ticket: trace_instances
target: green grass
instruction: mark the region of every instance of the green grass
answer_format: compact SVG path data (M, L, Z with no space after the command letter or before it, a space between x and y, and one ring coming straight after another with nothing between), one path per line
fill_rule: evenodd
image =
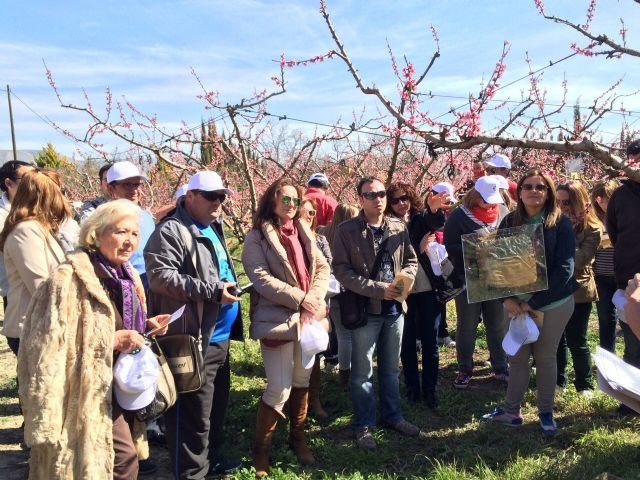
M587 401L570 387L557 401L556 417L562 432L553 439L544 438L538 430L534 377L523 408L525 424L520 430L482 422L480 416L504 400L505 388L490 379L491 371L483 363L488 357L483 329L480 325L476 353L476 376L467 391L457 391L451 386L455 373L455 350L442 349L439 388L440 407L437 416L422 405L414 406L403 402L404 415L422 428L421 438L406 438L382 428L374 432L379 448L374 453L357 449L349 424L351 409L349 397L339 388L337 374L323 372L322 402L331 415L328 421L320 423L311 417L308 421L308 438L318 462L312 467L301 468L287 445L287 426L282 422L278 427L271 450L271 479L391 479L422 478L439 480L481 479L485 480L576 479L591 479L605 472L627 479L640 479L640 420L616 415L617 402L601 393ZM249 466L257 404L265 384L258 343L248 340L232 346L233 388L227 421L226 455L245 459ZM592 350L597 342L597 321L592 317L590 339ZM246 468L232 478L253 479L253 470ZM448 318L456 318L451 310Z
M476 365L474 378L467 391L456 391L452 385L456 370L454 349L442 348L438 392L441 405L437 415L421 405L416 406L405 403L402 382L403 408L406 417L422 428L421 438L406 438L382 428L374 432L380 448L374 452L365 452L356 447L350 425L351 401L339 387L337 374L323 372L322 400L330 415L329 421L319 422L312 418L308 420L308 440L317 459L316 466L301 468L287 444L287 426L282 421L275 435L271 451L271 479L358 479L509 480L590 480L605 472L628 480L640 478L640 418L618 416L615 411L618 402L600 393L589 401L578 395L571 386L557 401L556 417L562 433L549 440L538 431L533 378L523 409L526 424L519 430L482 422L479 417L504 400L505 387L492 381L490 369L484 364L488 357L483 329L480 325L475 357ZM232 389L226 424L226 440L224 452L228 457L242 458L249 466L257 406L265 385L264 374L258 341L232 342ZM15 375L6 372L0 384L0 427L16 422L17 409ZM593 351L597 340L597 322L593 315L591 320L590 343ZM252 468L245 468L231 478L254 479ZM248 314L247 298L243 297L243 307ZM448 319L455 319L454 311L450 309ZM453 328L455 321L449 320L449 326ZM0 346L10 354L1 341Z

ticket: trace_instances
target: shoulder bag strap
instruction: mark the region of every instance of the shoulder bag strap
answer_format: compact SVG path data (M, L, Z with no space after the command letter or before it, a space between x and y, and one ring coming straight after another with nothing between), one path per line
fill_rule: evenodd
M382 254L385 252L388 241L390 237L388 237L380 243L380 247L376 255L373 267L372 268L371 273L369 278L372 279L376 276L380 267L382 259Z

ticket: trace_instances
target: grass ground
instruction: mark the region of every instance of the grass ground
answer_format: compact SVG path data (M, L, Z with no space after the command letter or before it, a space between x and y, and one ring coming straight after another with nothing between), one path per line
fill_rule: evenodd
M457 391L452 386L455 370L455 351L442 349L439 388L440 407L436 415L422 405L403 405L406 418L423 428L420 438L406 438L384 429L375 433L380 448L374 452L360 451L355 444L350 427L350 400L339 388L337 375L324 371L323 376L323 402L331 415L329 421L317 422L311 417L308 422L309 442L318 462L313 467L301 468L287 446L286 427L282 424L276 433L271 452L272 468L271 479L393 479L422 478L440 480L484 479L488 480L573 479L613 478L640 479L640 418L616 415L617 403L602 393L587 401L570 388L557 399L556 419L562 429L560 435L551 439L545 438L538 432L534 390L530 390L526 397L524 409L525 425L519 429L484 423L479 418L504 399L505 387L493 381L484 362L488 356L481 329L475 357L478 362L474 378L467 391ZM258 401L265 384L257 341L248 341L232 345L233 378L231 400L227 417L226 455L244 459L245 465L250 466L250 450ZM28 453L20 447L21 436L15 376L15 359L0 335L0 478L6 480L26 479ZM152 446L152 455L160 464L160 473L148 478L168 479L169 468L166 450ZM239 479L253 479L253 471L248 466L232 477ZM598 326L592 317L591 343L594 350Z

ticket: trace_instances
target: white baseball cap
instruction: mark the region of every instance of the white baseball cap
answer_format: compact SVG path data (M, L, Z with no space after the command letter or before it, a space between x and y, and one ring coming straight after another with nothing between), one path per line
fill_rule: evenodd
M475 190L478 191L485 202L489 204L503 204L504 201L500 193L500 184L498 180L493 176L484 176L477 179L474 186Z
M511 169L511 163L509 159L506 155L502 154L496 154L489 159L489 160L485 162L487 166L491 166L497 168L502 168Z
M149 179L146 176L142 174L136 165L129 161L119 161L121 162L116 162L111 166L107 172L107 183L111 183L117 181L119 181L131 178L141 178L145 180L145 181Z
M206 192L219 191L229 195L233 195L234 191L225 187L219 174L213 171L201 171L193 175L190 179L187 185L187 191L195 190L208 191Z
M501 175L491 175L489 176L495 178L498 183L499 188L508 190L509 188L509 184L507 179Z
M530 315L525 313L522 318L517 319L513 319L510 321L509 328L503 340L502 345L505 352L510 356L514 356L522 346L522 345L535 342L539 337L539 330L535 322Z
M432 187L432 191L437 193L441 193L446 192L448 195L450 201L454 202L456 201L455 194L455 190L452 184L448 182L439 182Z
M327 176L323 173L313 173L309 178L307 184L308 184L312 181L318 181L323 183L324 184L329 185L329 181Z
M175 196L175 200L179 200L182 196L186 195L188 185L186 184L179 186L178 189L176 191Z
M318 321L314 320L312 322L303 326L300 337L301 355L302 365L304 369L308 369L312 368L315 360L315 355L324 351L328 348L329 336L327 332L321 324Z
M134 411L141 409L149 405L155 398L160 370L158 361L151 349L145 345L135 353L120 353L113 369L114 382L113 387L118 404L125 410Z

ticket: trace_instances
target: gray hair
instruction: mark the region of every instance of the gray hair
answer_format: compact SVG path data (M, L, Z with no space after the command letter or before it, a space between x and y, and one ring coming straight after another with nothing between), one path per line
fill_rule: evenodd
M117 199L100 205L82 224L79 235L79 245L82 247L95 250L99 247L99 239L107 227L124 218L133 217L139 224L140 220L141 210L139 206L127 199Z

